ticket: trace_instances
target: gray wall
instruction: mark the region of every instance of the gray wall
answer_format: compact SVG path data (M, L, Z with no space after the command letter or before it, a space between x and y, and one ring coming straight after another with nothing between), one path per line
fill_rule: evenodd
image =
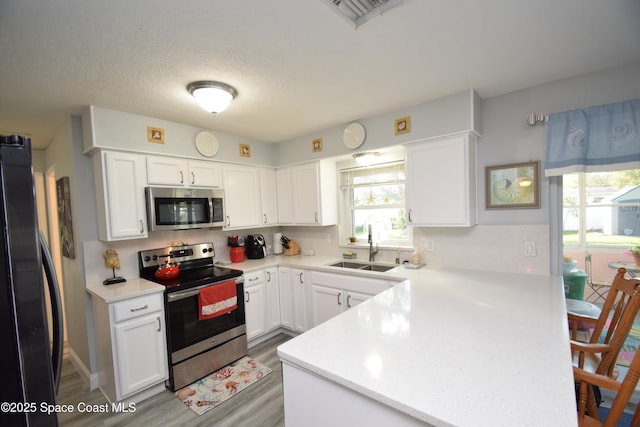
M460 267L549 274L549 225L550 221L548 180L542 179L541 209L490 211L484 209L484 166L544 159L547 129L543 126L529 127L525 120L530 112L551 113L640 97L640 63L623 68L560 81L488 99L482 101L482 116L478 110L479 100L471 91L432 101L401 111L381 116L359 120L367 128L367 140L357 151L375 149L462 130L477 129L483 136L478 144L478 187L479 225L470 229L437 229L419 228L414 230L414 244L422 251L428 239L435 243L433 251L422 253L429 266ZM82 154L85 148L80 137L80 120L74 116L60 131L46 152L46 164L37 166L45 169L55 164L57 177L70 176L75 238L78 257L74 260L63 259L70 349L86 367L87 371L93 371L91 312L85 288L81 245L96 246L96 259L104 248L97 238L93 176L90 157ZM102 117L97 125L107 135L97 144L120 149L201 158L193 148L193 138L200 129L129 114L102 109ZM211 160L271 165L283 165L353 153L342 146L342 125L276 145L244 140L214 132L221 143L221 153ZM286 227L287 235L301 242L303 247L335 247L333 254L340 255L335 227ZM115 244L120 253L134 254L140 248L159 247L161 236ZM150 149L146 137L146 125L166 128L167 145ZM406 115L411 115L412 133L396 136L393 132L393 120ZM538 257L523 259L521 243L531 240L538 244ZM252 157L248 159L237 156L237 143L252 144ZM323 137L323 150L320 154L311 152L311 139ZM379 255L379 260L393 260L395 251ZM214 236L206 236L213 241L223 241L224 233ZM124 263L131 261L135 270L135 260L120 260ZM227 248L217 247L220 253Z

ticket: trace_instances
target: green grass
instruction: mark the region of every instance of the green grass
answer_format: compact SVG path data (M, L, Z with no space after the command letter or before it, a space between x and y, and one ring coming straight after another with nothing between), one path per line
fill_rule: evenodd
M606 235L599 231L591 231L586 233L586 243L589 245L600 245L623 246L626 248L630 246L640 245L640 237L636 236L612 235ZM563 244L572 244L576 245L579 243L578 238L578 231L565 231L563 234Z

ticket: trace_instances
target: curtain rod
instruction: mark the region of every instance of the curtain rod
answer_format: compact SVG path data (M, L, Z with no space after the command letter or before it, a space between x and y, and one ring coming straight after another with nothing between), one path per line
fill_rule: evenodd
M547 123L549 118L548 115L544 114L534 113L530 113L528 117L527 122L530 126L534 126L537 124L545 124Z

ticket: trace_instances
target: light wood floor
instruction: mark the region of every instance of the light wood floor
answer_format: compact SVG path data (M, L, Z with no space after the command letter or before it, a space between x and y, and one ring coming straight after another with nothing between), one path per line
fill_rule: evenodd
M261 426L265 427L284 426L284 410L281 363L276 353L276 347L291 338L285 334L280 334L248 350L249 356L271 368L273 372L217 407L199 416L177 399L169 389L136 405L136 410L132 413L87 414L76 412L58 415L59 424L64 427L107 426L179 426L183 427L196 426ZM91 405L98 405L107 403L106 399L99 390L89 391L69 360L65 358L63 362L61 383L57 399L58 404L68 404L76 407L81 402Z

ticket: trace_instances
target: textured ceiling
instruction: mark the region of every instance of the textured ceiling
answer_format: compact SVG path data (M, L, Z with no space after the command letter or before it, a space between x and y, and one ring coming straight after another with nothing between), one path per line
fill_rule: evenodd
M410 0L354 30L322 0L187 0L121 0L99 1L75 0L1 0L0 5L0 132L31 134L35 147L45 147L68 115L94 105L240 135L267 142L281 142L364 117L385 113L472 88L484 98L565 78L640 61L640 2L636 0L573 0L528 2L509 0ZM198 80L219 80L237 88L239 95L227 111L213 117L199 108L186 90L187 83Z

